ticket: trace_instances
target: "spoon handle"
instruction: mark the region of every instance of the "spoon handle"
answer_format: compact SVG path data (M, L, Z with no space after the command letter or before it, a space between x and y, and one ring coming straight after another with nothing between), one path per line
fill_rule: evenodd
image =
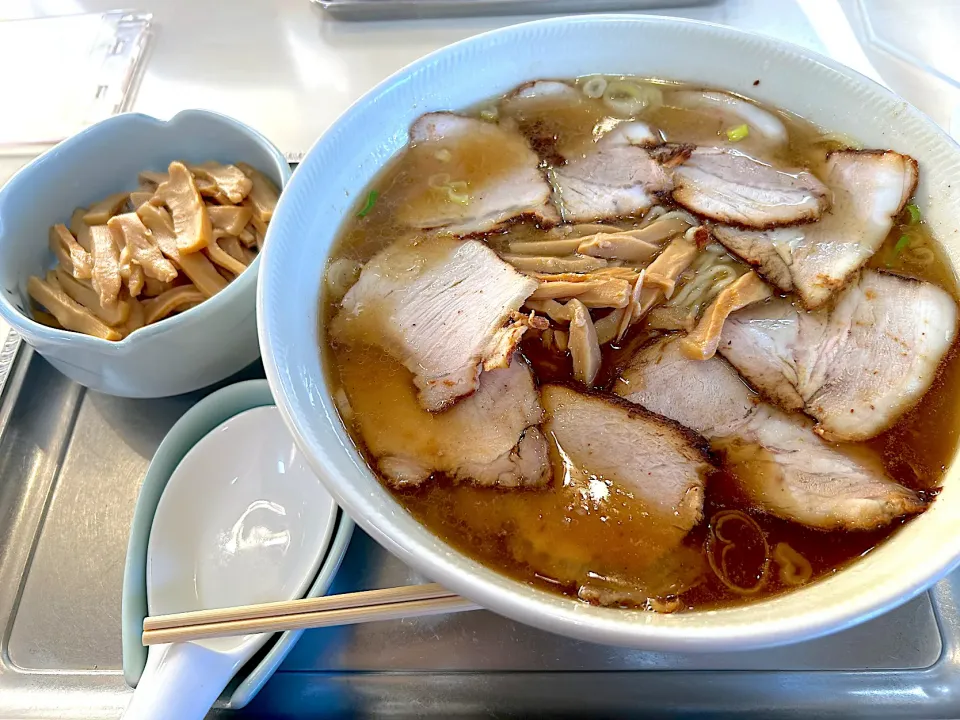
M203 720L233 675L242 658L236 657L235 653L220 653L194 643L180 643L151 648L143 675L123 716L124 720Z

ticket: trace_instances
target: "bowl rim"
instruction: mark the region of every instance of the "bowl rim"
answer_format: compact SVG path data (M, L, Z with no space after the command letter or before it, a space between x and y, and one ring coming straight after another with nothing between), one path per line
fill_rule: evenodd
M830 609L804 615L802 624L789 617L737 625L695 626L682 624L683 615L664 617L657 625L629 621L629 610L580 606L575 599L564 598L569 604L546 606L543 601L557 596L529 586L483 564L441 539L410 515L411 531L399 527L395 517L371 517L364 508L366 487L354 489L338 469L331 469L330 458L349 455L353 441L340 439L340 447L316 445L300 427L338 420L314 412L310 419L300 417L299 403L288 397L288 377L280 370L274 345L282 340L273 336L266 308L269 274L258 285L257 302L258 333L265 372L277 404L292 433L321 478L338 477L329 487L340 505L380 544L412 568L491 609L525 624L588 641L666 651L703 652L759 649L807 640L837 632L873 618L909 600L960 565L960 552L944 553L922 574L905 583L884 583L883 593L864 593L843 604L833 603ZM352 122L354 116L392 86L459 49L488 41L492 37L555 25L578 24L630 23L639 26L678 26L717 33L762 45L765 49L786 51L799 59L813 62L895 103L955 148L958 144L938 127L928 116L880 84L853 69L808 48L761 33L709 22L677 17L614 13L541 19L499 28L460 40L424 56L396 71L359 98L316 140L302 162L306 163L324 141ZM300 184L295 177L276 211L283 218ZM266 269L271 267L274 251L268 247L263 254ZM431 540L441 542L447 551L442 554L427 545ZM698 611L698 615L717 615L733 611L725 609ZM317 384L329 400L330 390L325 377ZM769 600L736 608L747 611ZM381 485L377 492L390 498L390 492ZM390 515L389 509L380 509L377 515ZM389 532L376 522L376 518L385 522ZM407 511L397 502L397 508L407 516ZM336 436L345 435L334 425Z
M25 312L21 311L10 302L5 293L0 293L0 315L16 329L25 328L29 333L29 339L58 344L69 342L91 350L114 355L128 354L132 347L151 338L175 331L182 325L197 320L202 310L211 313L234 301L235 297L247 291L252 282L256 287L262 250L250 265L221 291L197 305L175 315L138 329L118 341L112 341L68 330L49 327L38 322ZM0 212L4 206L8 195L24 182L37 165L49 161L61 152L69 150L89 140L93 136L121 122L142 122L155 128L171 127L184 119L195 117L205 117L233 127L246 135L272 157L280 171L281 194L293 175L289 163L277 147L260 132L241 121L222 113L203 109L185 109L166 120L141 112L120 113L93 124L43 152L17 171L0 190ZM0 235L4 225L0 220Z

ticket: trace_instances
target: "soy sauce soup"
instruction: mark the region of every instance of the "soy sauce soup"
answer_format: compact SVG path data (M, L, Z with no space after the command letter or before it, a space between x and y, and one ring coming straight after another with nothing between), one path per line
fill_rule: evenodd
M707 479L703 518L678 548L665 555L656 548L661 539L650 521L650 509L628 487L596 477L557 477L542 489L479 487L438 474L417 488L391 491L405 509L450 545L483 563L527 584L575 597L597 579L636 589L618 604L669 612L740 604L768 597L833 574L895 533L909 518L869 531L822 531L760 512L742 499L734 476L722 468ZM505 113L505 99L496 97L462 114L519 129L548 166L552 158L576 156L624 120L640 120L659 130L665 142L726 146L782 167L806 168L821 177L827 151L857 146L852 139L833 135L798 117L765 106L786 130L788 141L772 148L749 122L737 123L727 115L670 102L670 95L679 89L701 94L702 89L638 78L591 77L567 81L580 92L575 103L552 105L550 112ZM343 294L369 259L389 244L412 233L400 218L409 210L410 191L427 173L444 173L452 196L470 191L449 181L465 173L499 173L502 161L477 145L476 152L461 152L453 168L441 158L425 157L417 146L405 148L367 188L336 241L321 302L325 328L338 311ZM880 457L891 478L933 500L956 448L960 426L960 363L954 346L941 364L932 388L891 429L859 445ZM409 401L416 393L411 372L371 340L346 347L326 341L323 348L330 383L348 431L376 473L378 465L365 446L357 415L386 434L410 432ZM954 276L912 200L867 266L935 283L957 297ZM526 333L518 351L530 362L538 382L574 382L570 355L533 331ZM660 333L641 321L622 340L603 345L598 390L610 390L630 353ZM736 278L751 268L712 243L679 278L675 299L707 269ZM483 236L493 250L504 251L511 243L548 237L549 229L525 220ZM697 315L722 288L709 286L682 302L665 305ZM618 229L642 226L644 215L606 222ZM430 432L443 432L443 412L433 418ZM621 93L597 93L618 83Z

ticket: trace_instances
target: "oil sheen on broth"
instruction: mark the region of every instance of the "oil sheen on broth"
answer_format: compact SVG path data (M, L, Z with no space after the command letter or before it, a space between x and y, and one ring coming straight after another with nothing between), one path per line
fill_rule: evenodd
M650 528L648 508L628 490L602 478L567 473L541 490L479 488L438 476L415 490L394 491L395 497L414 516L451 545L520 581L574 596L596 578L626 578L636 589L636 604L654 609L667 611L716 607L766 597L794 587L798 579L783 575L783 554L810 568L799 580L810 582L834 572L873 549L906 521L898 520L880 530L825 532L756 512L740 498L732 478L722 472L709 477L703 520L686 538L679 550L652 562L653 550L660 539ZM880 456L892 479L929 497L934 496L957 444L960 401L960 363L954 346L943 363L930 392L892 428L864 444ZM408 433L400 398L409 399L415 392L410 371L374 345L345 347L323 346L331 387L384 432ZM385 246L408 232L397 222L410 186L425 170L415 147L406 149L372 182L354 216L346 222L331 258L362 264ZM954 277L923 222L905 212L868 266L933 282L957 296ZM536 148L541 155L572 153L621 121L601 99L587 99L538 121L537 136L549 138L550 148ZM722 120L697 111L652 103L636 117L661 130L667 142L706 144L710 137L721 139L729 128ZM854 145L849 139L834 137L800 118L771 109L788 129L789 141L776 158L787 166L807 166L818 175L826 151ZM537 335L529 332L520 347L540 383L572 380L570 355L547 347ZM598 386L610 388L626 353L653 335L641 322L619 343L605 345ZM479 150L460 156L463 167L440 165L426 169L456 177L465 170L497 173L499 159ZM510 241L540 238L545 231L526 221L484 238L495 250ZM709 553L721 553L727 541L735 546L725 557L726 583L710 570ZM724 252L700 263L725 263L736 276L750 269ZM744 511L752 523L733 517L717 540L716 523L730 510ZM465 113L492 121L497 98ZM321 297L325 322L336 313L338 297ZM665 83L631 79L657 96ZM629 218L615 224L622 229L637 226L642 218ZM353 423L344 418L361 451L365 447ZM434 419L436 432L442 432L443 414ZM752 140L748 137L739 149L749 154ZM677 294L693 274L682 275Z

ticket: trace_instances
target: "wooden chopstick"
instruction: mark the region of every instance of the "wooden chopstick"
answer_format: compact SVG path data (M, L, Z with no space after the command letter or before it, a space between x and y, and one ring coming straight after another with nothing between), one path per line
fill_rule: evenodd
M463 611L477 609L475 604L435 584L350 593L324 597L176 614L145 618L142 644L148 645L269 632L323 627Z
M249 619L277 617L288 615L416 600L425 600L456 595L437 583L355 592L312 598L304 598L295 600L265 603L237 607L195 611L144 618L143 631L149 631Z

